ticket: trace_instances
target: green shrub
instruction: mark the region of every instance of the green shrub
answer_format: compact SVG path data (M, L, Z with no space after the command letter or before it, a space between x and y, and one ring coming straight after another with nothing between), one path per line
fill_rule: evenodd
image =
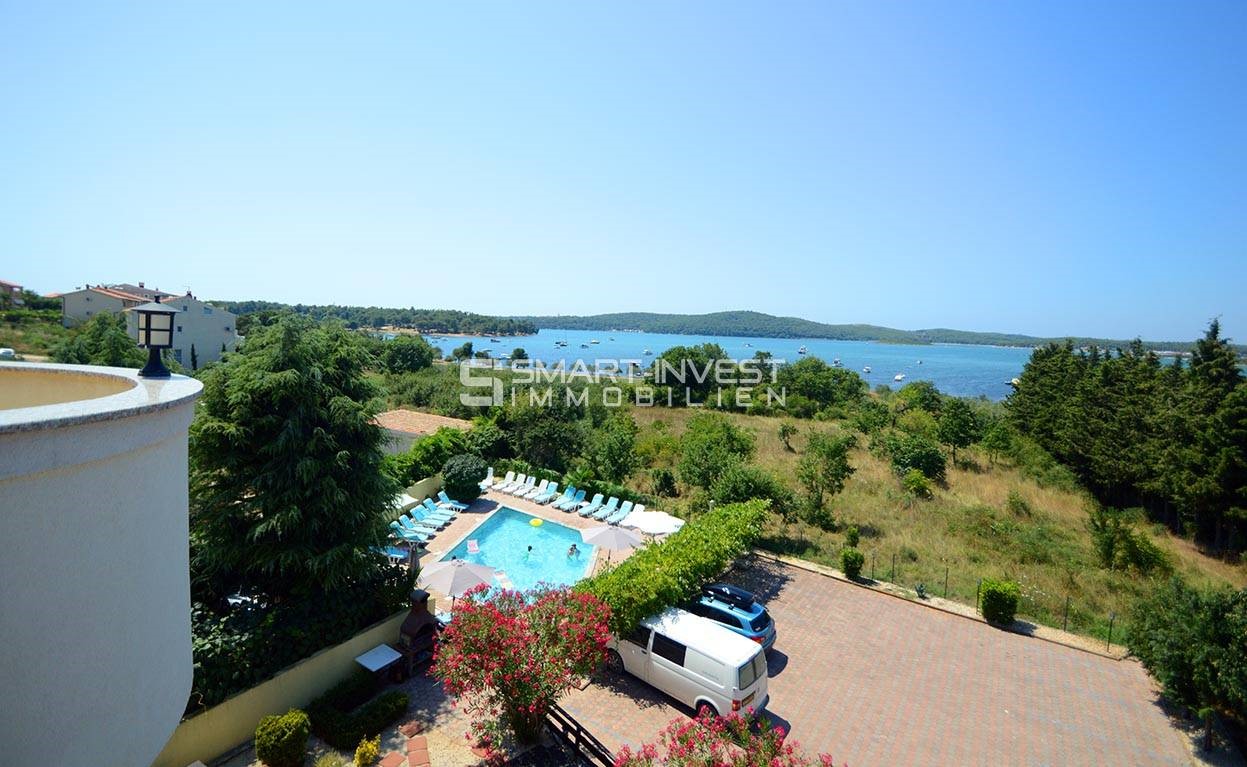
M255 733L255 755L268 767L300 767L303 763L310 731L308 715L301 710L291 709L285 714L278 716L267 716L261 719Z
M914 497L922 499L928 499L933 496L933 492L927 476L917 469L910 469L904 476L902 480L902 486L905 492Z
M1144 575L1150 575L1154 573L1167 574L1172 571L1172 565L1166 553L1155 544L1144 531L1135 528L1142 515L1142 510L1120 510L1094 505L1089 512L1088 526L1101 566L1111 569L1127 570L1132 568Z
M374 764L380 757L380 736L377 735L371 738L365 738L361 740L356 748L354 756L354 767L369 767Z
M486 462L478 456L469 454L455 455L447 461L442 470L444 489L449 497L459 502L468 503L481 495L480 483L486 476L488 469Z
M759 533L769 505L764 501L755 500L743 503L722 505L686 524L683 528L663 541L645 546L616 567L579 583L575 588L597 596L611 608L611 630L618 634L628 631L643 619L695 596L703 584L719 576L738 557L747 552Z
M669 497L675 497L678 493L674 474L670 469L664 468L657 468L652 471L652 488L655 495Z
M902 477L912 470L916 469L929 479L935 481L942 481L945 477L946 459L938 443L929 437L918 434L892 433L884 440L884 447L890 458L894 471Z
M1032 512L1031 506L1016 489L1011 489L1008 494L1006 502L1006 508L1012 515L1023 517L1027 517L1031 516Z
M763 499L770 502L772 511L782 514L791 492L770 473L754 465L739 463L728 465L710 487L710 496L717 503L722 504L740 502L756 499Z
M376 735L402 715L407 708L408 698L404 693L392 691L373 698L381 686L373 675L358 669L310 704L308 709L312 730L317 736L333 747L344 750L354 749L362 739Z
M864 565L865 558L863 553L857 549L852 547L847 547L842 551L841 560L842 568L846 576L851 579L858 579Z
M384 469L403 486L408 486L439 472L447 461L455 455L472 452L467 435L463 430L447 427L441 427L434 433L419 439L404 453L387 457Z
M314 763L314 767L348 767L349 763L344 757L336 752L328 752L318 757Z
M981 588L981 612L984 618L989 622L996 625L1007 626L1011 625L1014 620L1020 598L1020 587L1016 582L1005 580L984 579Z
M845 537L846 545L851 548L856 548L860 541L860 532L857 526L851 525L845 530Z

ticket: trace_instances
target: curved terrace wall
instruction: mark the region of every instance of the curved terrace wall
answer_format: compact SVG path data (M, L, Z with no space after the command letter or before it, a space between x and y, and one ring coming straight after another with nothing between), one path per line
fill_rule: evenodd
M161 380L138 378L135 370L0 362L0 685L6 705L0 706L0 752L9 764L147 765L155 758L179 721L192 681L188 578L187 431L202 384L182 376Z

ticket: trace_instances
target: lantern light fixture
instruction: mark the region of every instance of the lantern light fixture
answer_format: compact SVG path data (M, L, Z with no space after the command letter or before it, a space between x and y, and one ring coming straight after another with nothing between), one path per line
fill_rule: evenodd
M148 362L138 375L147 378L169 378L171 374L164 364L161 356L164 349L172 348L174 331L173 315L181 310L168 305L161 304L157 295L155 301L131 308L137 318L137 336L138 346L149 350Z

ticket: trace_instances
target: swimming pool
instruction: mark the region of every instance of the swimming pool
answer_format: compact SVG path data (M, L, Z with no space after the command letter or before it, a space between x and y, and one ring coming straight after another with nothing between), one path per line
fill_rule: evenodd
M540 583L552 585L570 585L585 577L592 562L595 547L584 543L578 530L547 520L539 526L530 525L534 516L504 506L441 558L443 562L455 557L503 571L515 589L528 590ZM568 548L574 544L580 549L579 557L567 557ZM468 553L469 541L477 541L479 553Z

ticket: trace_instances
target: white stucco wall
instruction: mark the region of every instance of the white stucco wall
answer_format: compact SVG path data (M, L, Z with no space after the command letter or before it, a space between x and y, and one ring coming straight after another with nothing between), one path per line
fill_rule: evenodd
M179 722L192 681L189 615L187 484L187 431L201 384L192 379L143 380L134 371L80 366L0 364L0 763L19 765L150 765ZM18 366L22 375L111 375L133 383L122 393L34 407L6 408L4 393Z

